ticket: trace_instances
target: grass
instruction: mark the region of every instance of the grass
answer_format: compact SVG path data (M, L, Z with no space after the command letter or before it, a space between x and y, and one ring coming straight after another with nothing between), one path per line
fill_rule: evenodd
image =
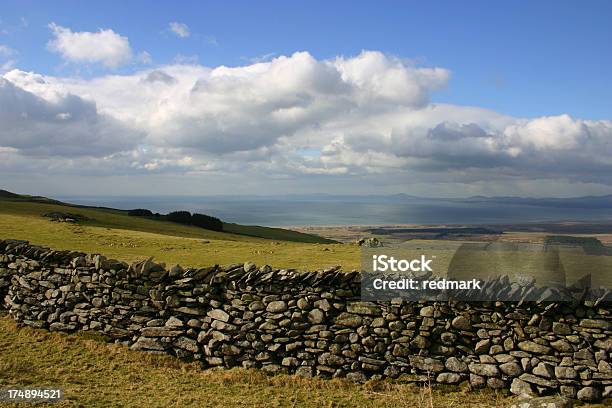
M169 232L183 236L205 236L218 237L226 234L152 218L148 217L142 217L128 216L126 211L108 208L74 205L48 199L44 197L21 196L15 197L0 194L0 208L5 208L5 212L32 215L41 215L48 212L63 212L76 213L92 220L83 222L87 225L93 225L151 232ZM257 226L250 226L228 223L224 223L224 229L231 234L243 235L268 239L310 243L334 243L334 241L315 235L277 228ZM0 189L8 194L13 194Z
M489 390L470 392L460 387L421 388L410 384L401 384L388 381L370 382L363 385L357 385L341 379L326 380L301 378L287 375L268 376L261 371L241 369L203 371L195 364L183 363L172 357L129 351L125 346L102 343L82 336L48 332L18 325L7 316L0 314L0 388L36 386L59 387L64 389L66 399L52 407L185 407L189 406L208 407L402 407L480 407L509 406L512 400L502 393Z
M268 264L275 267L303 269L319 269L340 265L346 270L360 269L359 247L353 245L337 244L303 243L266 239L228 233L222 233L179 224L127 216L121 211L90 208L70 209L70 212L85 216L91 220L76 224L53 222L41 215L53 211L66 211L66 207L54 204L1 200L0 205L0 239L10 238L27 240L34 244L46 246L56 249L66 249L82 251L88 253L100 253L106 256L130 262L152 256L158 261L192 267L251 261L259 265Z

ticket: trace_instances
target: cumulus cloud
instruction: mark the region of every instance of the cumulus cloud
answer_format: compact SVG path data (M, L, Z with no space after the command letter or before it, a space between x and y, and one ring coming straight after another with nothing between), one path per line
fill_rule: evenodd
M255 178L294 179L298 183L313 179L332 180L339 186L358 185L364 178L375 184L394 184L396 189L413 183L464 186L490 183L496 186L529 184L538 180L556 186L573 184L612 186L612 120L582 120L564 114L537 118L515 118L482 108L430 103L430 96L449 82L451 73L444 68L415 66L412 62L374 51L366 51L356 56L319 60L305 51L236 67L208 67L192 63L163 66L126 75L100 76L89 80L43 76L16 70L4 74L0 103L4 104L2 122L9 124L0 133L0 148L11 149L3 155L97 156L96 164L88 167L89 172L125 174L214 174L228 177L240 174ZM77 166L73 158L55 166Z
M84 100L77 95L56 93L49 100L25 90L0 77L0 121L2 125L0 132L0 146L11 149L24 155L70 157L75 156L102 156L134 148L139 134L113 118L99 113L94 102Z
M48 25L54 37L47 45L49 50L60 54L66 61L80 63L100 63L109 68L116 68L130 61L132 57L132 51L127 37L122 36L109 29L101 29L96 32L73 32L71 29L52 23Z
M178 22L170 22L169 25L169 29L172 33L181 38L186 38L190 36L190 32L189 28L186 24Z

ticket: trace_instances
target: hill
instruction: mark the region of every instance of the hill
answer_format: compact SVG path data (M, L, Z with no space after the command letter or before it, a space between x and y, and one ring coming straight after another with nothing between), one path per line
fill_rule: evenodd
M161 223L177 224L163 218L146 218L158 225L116 217L122 215L128 216L128 211L105 207L89 206L67 203L40 196L22 195L0 189L0 201L6 201L16 203L28 203L51 204L57 206L67 207L71 209L78 208L87 211L103 211L104 214L99 215L97 220L92 216L88 217L93 219L91 225L108 226L116 228L121 227L143 231L152 232L164 231L169 229ZM314 235L278 228L272 228L260 226L251 226L227 223L223 223L223 230L232 234L276 240L310 243L321 243L325 244L334 243L335 241ZM29 214L36 212L34 207L22 209ZM169 228L176 231L180 234L185 232L174 225ZM61 208L54 208L47 211L61 212ZM19 212L18 208L14 206L10 209L15 212Z
M344 245L312 235L282 229L232 224L224 224L224 233L177 223L127 215L126 211L113 209L73 205L43 200L44 196L33 200L28 197L7 197L5 192L4 197L0 198L0 238L11 238L28 240L34 244L60 249L78 250L89 253L102 253L108 256L130 262L153 256L156 260L170 264L178 263L184 266L197 266L251 261L261 265L267 264L299 269L321 269L339 265L348 270L360 268L359 248L352 245ZM68 213L79 218L78 222L72 223L55 221L42 215L51 213Z

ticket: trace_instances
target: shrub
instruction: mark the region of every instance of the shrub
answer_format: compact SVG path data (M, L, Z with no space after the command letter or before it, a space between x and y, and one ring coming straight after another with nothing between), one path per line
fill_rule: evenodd
M170 213L166 215L166 219L169 221L184 224L191 224L191 216L190 212L186 211L176 211Z
M153 214L150 210L146 209L131 209L133 210L128 210L128 215L131 216L153 216Z
M192 225L198 226L204 228L216 231L223 231L223 224L221 220L215 217L209 216L207 215L194 213L191 218Z

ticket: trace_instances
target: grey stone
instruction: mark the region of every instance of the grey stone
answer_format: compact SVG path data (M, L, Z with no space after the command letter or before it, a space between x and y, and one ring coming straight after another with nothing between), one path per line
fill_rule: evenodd
M461 330L467 330L465 331L471 330L472 326L470 321L467 317L463 316L457 316L452 320L451 324L453 328Z
M181 349L183 349L194 353L198 352L198 346L197 341L186 337L182 336L178 338L173 342L173 345Z
M283 301L273 301L268 304L266 308L266 311L273 313L280 313L285 312L288 308L287 303Z
M179 328L184 326L184 323L179 319L173 316L171 316L165 323L165 327L174 328Z
M525 395L534 397L538 395L534 390L533 385L529 383L518 378L514 378L511 384L510 391L515 395Z
M317 308L311 310L308 314L308 319L310 323L315 324L320 324L324 321L325 317L325 315L323 311Z
M469 371L475 374L486 377L496 377L500 375L499 370L497 366L493 364L478 364L474 363L468 365Z
M335 322L336 324L354 328L360 326L362 323L362 317L358 315L344 312L340 314L340 315L336 317Z
M155 338L139 337L137 341L129 347L132 350L147 350L164 351L165 349L164 345L160 342L159 338Z
M589 402L595 402L601 399L601 391L598 389L594 387L588 386L590 387L585 387L580 389L577 394L577 398L582 401Z
M419 356L410 356L409 359L411 365L416 368L422 371L437 373L444 370L444 365L441 361L431 358Z
M467 364L456 357L450 357L450 358L446 360L445 365L446 368L451 371L455 372L464 373L468 372L468 366Z
M483 339L485 340L481 340L476 344L475 349L475 353L478 354L485 354L489 352L491 345L491 341L488 339Z
M551 348L534 342L532 341L523 341L518 344L519 349L523 350L524 351L536 354L550 354L551 350Z
M369 302L349 302L346 308L347 312L360 315L368 315L377 316L382 314L381 310L379 306L373 303Z
M577 378L578 375L576 371L573 367L570 367L556 366L554 370L555 372L555 376L560 379L573 379Z
M510 362L502 364L499 367L502 372L503 373L513 378L517 377L523 373L523 371L521 367L518 363L514 362Z
M543 362L540 362L537 366L533 368L532 373L535 375L546 378L551 379L551 378L555 378L555 372L554 368L551 364Z
M229 322L230 318L229 314L223 310L219 309L214 309L207 312L207 316L211 317L213 319L223 322Z
M532 374L526 373L524 373L518 378L526 382L537 385L542 387L551 388L556 388L558 385L558 381L554 380L545 379Z
M443 372L437 375L436 381L440 383L447 384L455 384L459 383L462 379L461 375L457 373L453 372Z

